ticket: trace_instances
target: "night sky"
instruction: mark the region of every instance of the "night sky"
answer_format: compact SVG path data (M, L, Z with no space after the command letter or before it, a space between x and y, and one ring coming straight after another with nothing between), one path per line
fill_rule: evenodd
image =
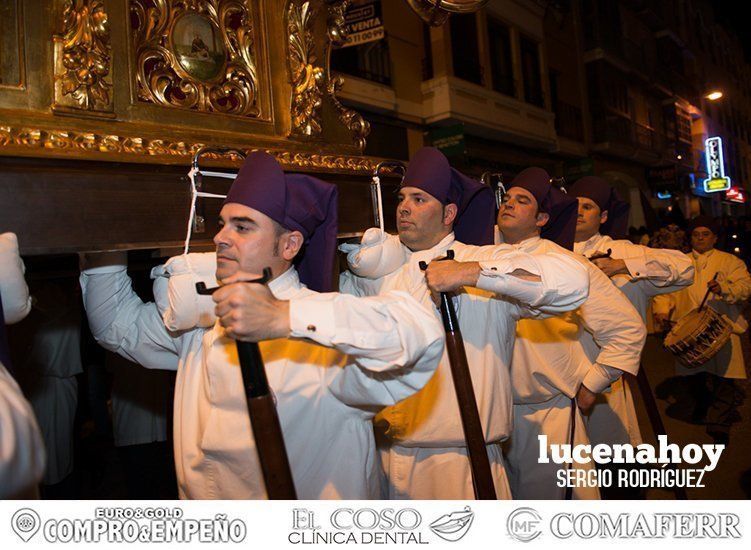
M745 58L747 63L751 61L751 36L748 32L747 21L745 17L740 16L738 3L733 2L726 0L721 0L712 4L717 21L725 27L733 32L740 40L745 52Z

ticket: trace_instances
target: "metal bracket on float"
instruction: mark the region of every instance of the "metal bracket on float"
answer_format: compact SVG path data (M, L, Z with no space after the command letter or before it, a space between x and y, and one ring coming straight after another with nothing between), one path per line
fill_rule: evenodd
M384 222L382 196L380 178L382 174L387 168L390 173L398 169L401 172L402 180L406 171L406 166L403 162L397 161L383 161L377 165L373 173L371 185L371 198L373 209L374 224L378 226L383 234L384 230Z
M485 172L480 176L480 181L484 184L489 186L493 190L497 208L501 206L506 189L503 183L503 175L499 172Z
M212 153L221 155L229 153L233 153L243 159L246 157L246 153L236 148L223 148L217 147L205 146L198 149L194 155L191 164L191 168L188 174L191 187L191 207L184 249L184 254L188 252L191 234L205 232L205 217L197 212L196 201L198 197L207 198L218 198L225 199L225 195L202 192L202 180L203 176L233 179L237 176L235 173L220 172L207 170L203 171L199 168L199 161L201 156L207 154Z

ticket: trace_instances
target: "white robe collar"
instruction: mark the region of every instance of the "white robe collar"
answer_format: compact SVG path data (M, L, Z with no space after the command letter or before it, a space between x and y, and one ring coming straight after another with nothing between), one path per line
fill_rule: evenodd
M696 252L698 251L692 249L691 253L693 258L697 259L701 258L705 258L708 259L714 253L715 249L713 248L704 253Z
M414 262L424 261L428 262L440 256L445 255L446 251L452 247L457 242L454 234L452 231L438 243L431 248L426 250L416 251L412 251L405 246L407 261Z
M278 299L286 299L288 298L299 290L304 286L299 280L299 276L294 266L291 266L290 268L276 278L269 282L268 286L274 296Z
M594 235L585 241L579 242L574 242L574 251L578 254L584 254L593 248L597 246L599 242L603 237L598 231Z

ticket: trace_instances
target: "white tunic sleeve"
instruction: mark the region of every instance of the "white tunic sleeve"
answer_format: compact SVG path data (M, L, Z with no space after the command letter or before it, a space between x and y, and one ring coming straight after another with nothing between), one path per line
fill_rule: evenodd
M597 364L614 368L633 374L638 372L641 354L647 335L645 326L639 314L623 293L614 286L606 275L592 264L590 264L590 278L589 297L578 310L583 326L592 336L599 349L596 359Z
M24 265L19 253L17 237L14 233L2 233L0 237L0 294L6 323L10 324L18 322L26 316L31 311L31 301L28 288L24 278Z
M736 257L730 256L728 263L728 272L720 282L720 287L722 294L722 298L726 303L735 304L747 300L751 295L751 276L744 262Z
M0 362L0 499L21 498L32 498L45 470L45 453L43 441L31 406L23 396L19 387Z
M290 300L291 337L306 338L344 353L354 360L354 364L346 366L331 384L331 391L346 404L359 407L392 405L421 389L433 374L443 353L445 335L437 316L405 292L393 291L377 297L361 298L337 293L315 294Z
M594 362L582 381L582 384L588 389L594 393L601 393L622 376L624 371L619 369L596 363Z
M384 282L384 278L372 279L358 276L349 271L343 271L339 277L339 292L356 296L374 296L379 294Z
M670 293L692 284L694 273L693 263L688 256L677 250L650 248L642 245L636 245L627 241L612 241L614 252L613 257L624 260L632 282L637 282L647 295L654 296L659 294Z
M519 251L503 250L499 258L479 261L482 270L477 284L478 288L507 297L518 303L522 317L541 318L576 309L587 299L589 284L589 276L586 268L579 259L556 253L534 255ZM540 282L526 281L510 274L516 270L523 270L541 278Z
M93 336L103 347L145 367L172 370L177 370L178 362L177 337L168 332L154 303L143 303L133 290L124 265L110 265L83 270L80 279L84 304Z

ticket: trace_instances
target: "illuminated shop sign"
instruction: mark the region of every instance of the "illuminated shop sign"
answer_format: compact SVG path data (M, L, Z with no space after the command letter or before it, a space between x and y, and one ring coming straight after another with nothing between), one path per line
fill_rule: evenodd
M725 200L738 203L744 204L747 200L745 191L741 188L737 186L733 186L725 192Z
M731 182L730 178L725 176L724 169L724 163L721 136L706 138L705 145L705 152L708 178L703 181L704 191L708 193L723 191L727 191L731 186Z

